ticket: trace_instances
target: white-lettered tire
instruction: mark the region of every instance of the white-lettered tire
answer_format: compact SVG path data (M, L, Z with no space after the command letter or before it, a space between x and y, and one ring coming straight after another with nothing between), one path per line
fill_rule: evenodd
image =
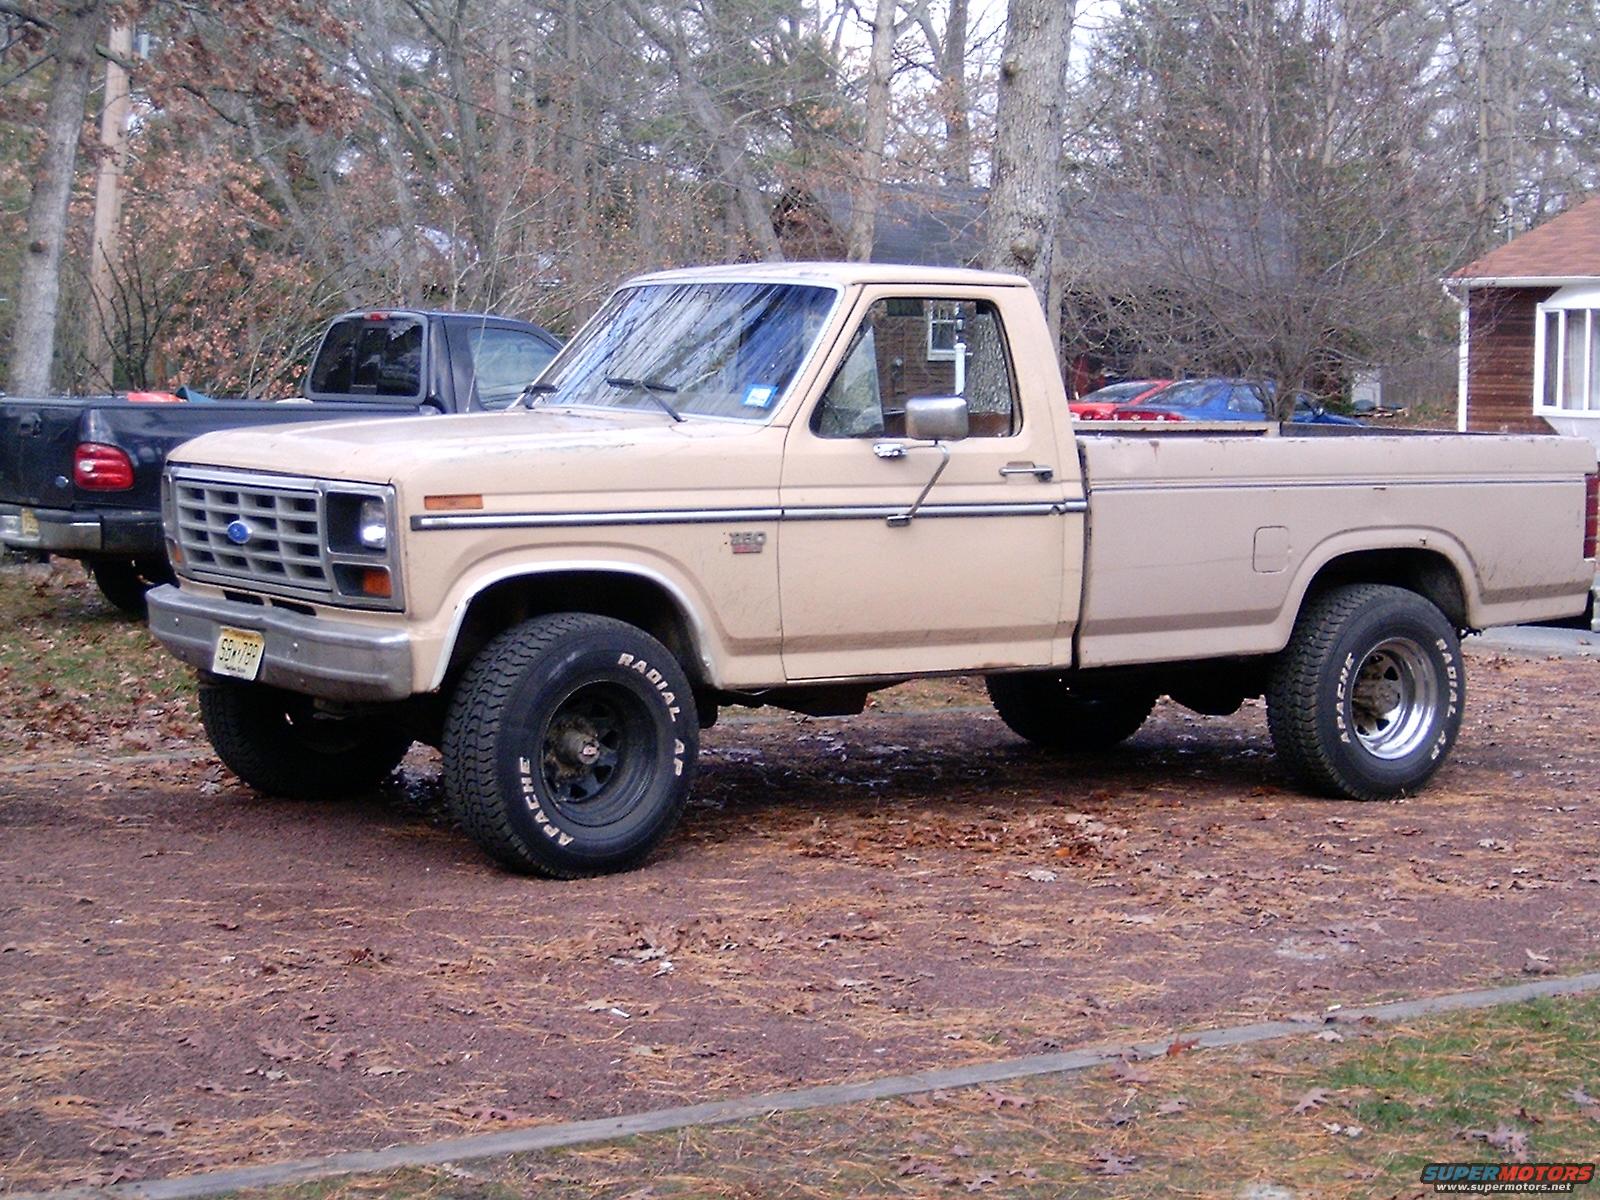
M248 786L268 795L299 799L329 799L366 790L391 773L412 745L412 737L373 717L339 716L318 708L313 698L262 685L203 679L199 689L199 711L210 742L224 764Z
M464 829L492 858L515 870L572 878L625 869L643 860L675 827L693 783L698 745L698 722L690 684L667 648L638 628L610 618L568 612L531 619L490 641L467 668L450 701L442 746L447 794Z
M1320 796L1378 801L1419 791L1445 760L1459 732L1465 695L1465 676L1458 636L1452 624L1434 604L1416 593L1390 585L1358 584L1336 587L1309 600L1301 611L1289 644L1274 663L1267 689L1269 727L1279 760L1297 783Z
M1154 708L1155 696L1148 691L1075 690L1062 672L1024 672L986 677L986 688L1000 718L1012 731L1041 747L1062 753L1083 753L1109 750L1137 732Z

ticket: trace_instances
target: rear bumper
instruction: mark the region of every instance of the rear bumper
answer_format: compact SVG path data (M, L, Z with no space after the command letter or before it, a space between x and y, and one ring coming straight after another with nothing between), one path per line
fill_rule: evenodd
M412 662L410 639L404 631L381 631L368 626L301 614L280 608L199 595L166 584L148 593L150 624L154 636L176 657L202 670L210 670L219 632L223 626L262 633L266 642L258 679L262 683L327 699L376 701L404 699L411 694Z
M165 559L165 552L159 513L151 511L89 513L0 503L0 544L13 549L44 552L80 557L106 556Z

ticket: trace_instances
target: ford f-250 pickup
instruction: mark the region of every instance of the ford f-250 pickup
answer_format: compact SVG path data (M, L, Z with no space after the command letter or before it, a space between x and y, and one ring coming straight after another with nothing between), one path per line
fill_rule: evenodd
M506 317L402 310L360 311L336 316L325 333L306 380L308 403L243 400L166 404L113 397L31 399L0 397L0 547L83 559L106 598L124 611L143 616L146 590L155 582L170 579L160 525L159 486L166 455L177 445L203 432L248 426L467 411L508 406L549 361L561 343L539 326Z
M1395 434L1263 425L1190 435L1159 429L1076 436L1042 310L1023 279L968 271L791 263L646 275L625 285L555 360L514 412L206 435L172 456L163 499L169 552L180 580L149 599L155 636L201 671L201 715L221 760L264 793L310 796L366 786L391 770L415 738L441 747L447 793L467 832L510 868L570 877L634 865L675 825L695 775L698 732L726 705L772 705L818 715L858 713L870 692L916 676L982 672L1002 720L1025 739L1064 753L1101 750L1133 735L1162 694L1205 714L1226 714L1263 695L1280 764L1307 791L1358 800L1392 797L1420 789L1451 752L1466 699L1463 632L1580 611L1595 573L1595 453L1587 442L1538 437Z

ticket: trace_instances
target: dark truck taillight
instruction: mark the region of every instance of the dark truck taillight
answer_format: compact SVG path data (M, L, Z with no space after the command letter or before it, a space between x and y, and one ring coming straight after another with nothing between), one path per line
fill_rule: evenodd
M119 448L94 442L78 443L74 454L73 479L78 488L90 491L118 491L134 487L134 469L130 457Z
M1587 559L1596 558L1597 532L1600 528L1600 474L1592 473L1586 476L1586 504L1584 533L1583 556Z

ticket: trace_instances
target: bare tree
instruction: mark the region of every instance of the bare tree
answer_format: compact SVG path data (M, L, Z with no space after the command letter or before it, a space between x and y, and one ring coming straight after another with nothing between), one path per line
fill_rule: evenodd
M1026 275L1046 305L1050 301L1053 254L1060 211L1060 169L1062 142L1062 102L1074 7L1073 0L1010 0L999 77L993 171L986 230L985 262L992 268Z
M851 220L847 238L847 259L861 263L871 258L889 117L890 97L898 3L894 0L877 0L873 24L867 81L863 143L859 161L859 177L855 182Z
M1083 102L1093 116L1076 212L1092 225L1072 249L1067 284L1069 317L1113 357L1165 372L1239 374L1277 381L1280 415L1286 417L1295 389L1336 390L1352 370L1419 354L1447 333L1437 279L1458 259L1469 229L1453 219L1425 150L1441 116L1434 88L1440 24L1429 0L1327 0L1313 5L1269 0L1150 0L1124 11L1095 49L1098 68Z
M43 147L35 170L26 228L26 249L16 290L25 302L19 305L12 333L7 389L14 394L43 394L50 390L61 282L62 256L78 150L93 73L96 41L107 25L104 0L92 0L62 7L57 18L53 49L56 72L43 124Z
M710 142L724 177L732 189L737 209L746 232L763 260L782 260L784 255L772 222L771 203L763 192L750 165L740 134L698 72L684 38L667 23L651 12L641 0L622 0L622 6L649 40L666 56L690 113Z

